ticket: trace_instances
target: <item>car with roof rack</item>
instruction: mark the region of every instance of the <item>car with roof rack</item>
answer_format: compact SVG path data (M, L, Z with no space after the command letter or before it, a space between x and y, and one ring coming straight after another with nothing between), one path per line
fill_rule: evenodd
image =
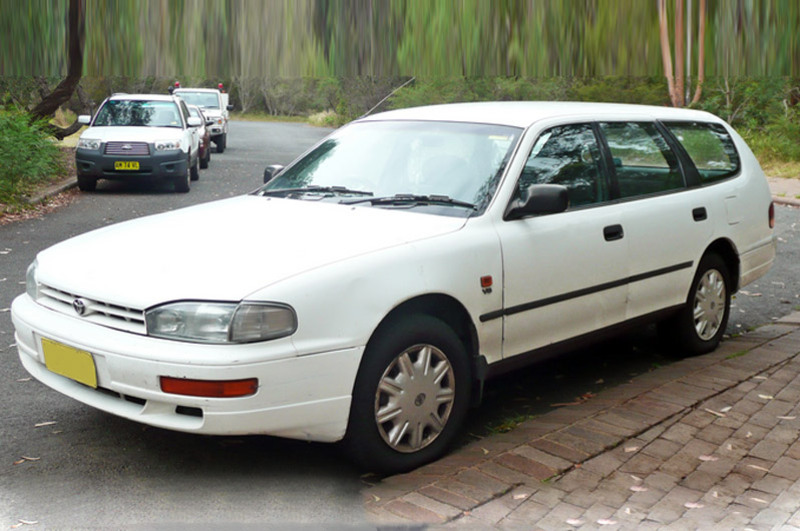
M715 350L725 333L733 293L767 273L775 258L774 209L764 173L743 139L720 118L697 110L595 103L500 102L457 104L397 110L361 118L333 132L286 167L270 166L265 172L266 185L247 195L131 221L81 235L41 251L27 272L27 292L14 299L11 309L20 361L31 375L59 392L104 411L153 426L192 433L224 435L263 434L313 441L338 442L365 469L387 473L411 469L441 456L454 441L470 407L479 404L486 379L646 323L657 323L666 349L681 357Z
M199 138L196 128L201 124L201 120L190 116L186 103L177 96L154 94L131 94L117 93L104 100L94 117L84 114L78 117L79 122L89 126L79 137L75 155L78 186L81 191L94 191L100 179L128 181L170 181L177 192L189 192L190 182L198 177L199 153Z

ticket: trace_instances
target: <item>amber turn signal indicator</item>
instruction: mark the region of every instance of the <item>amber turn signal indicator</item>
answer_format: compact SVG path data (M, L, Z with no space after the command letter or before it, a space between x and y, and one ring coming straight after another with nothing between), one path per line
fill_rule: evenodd
M238 380L199 380L160 376L160 382L161 390L166 393L190 396L218 398L228 398L249 396L255 394L258 388L258 379L254 378Z

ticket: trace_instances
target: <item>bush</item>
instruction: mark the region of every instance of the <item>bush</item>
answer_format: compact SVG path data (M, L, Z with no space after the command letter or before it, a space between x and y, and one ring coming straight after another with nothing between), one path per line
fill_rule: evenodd
M30 124L28 114L14 111L0 111L0 203L15 205L21 203L25 193L31 190L33 186L63 173L63 161L59 150L45 130L45 122Z

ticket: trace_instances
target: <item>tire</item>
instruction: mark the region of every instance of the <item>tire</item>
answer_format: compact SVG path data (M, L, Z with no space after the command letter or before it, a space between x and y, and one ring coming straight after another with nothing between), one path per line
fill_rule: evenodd
M226 150L226 145L227 133L223 133L217 137L214 141L216 145L216 149L217 153L222 153Z
M200 168L203 169L207 169L210 161L211 156L210 152L211 148L210 143L209 144L206 148L205 152L205 156L200 160Z
M175 192L180 193L186 193L190 191L191 173L189 169L187 168L182 175L174 177L173 181Z
M77 175L78 186L79 190L83 192L91 192L96 190L97 183L97 179L92 177Z
M347 431L343 444L351 458L367 470L385 473L396 473L413 469L439 457L447 450L463 423L470 402L471 384L471 365L463 344L453 330L440 320L426 315L415 315L381 328L367 346L355 384Z
M190 177L192 181L196 181L199 180L199 156L194 159L195 160L194 164L191 166L190 171Z
M708 254L700 262L690 290L686 306L675 316L659 325L659 335L676 349L677 357L683 357L707 353L716 349L724 335L730 312L731 286L729 269L724 260L717 254Z

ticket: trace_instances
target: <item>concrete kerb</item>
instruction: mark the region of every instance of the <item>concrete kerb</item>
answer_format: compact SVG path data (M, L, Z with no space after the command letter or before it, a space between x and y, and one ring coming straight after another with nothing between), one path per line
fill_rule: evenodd
M48 199L73 188L77 188L77 180L75 176L68 177L69 178L48 187L38 192L31 197L26 199L27 204L33 205L41 203Z
M710 408L700 411L698 405L712 403L714 398L735 388L755 376L778 368L800 352L800 311L749 334L727 340L714 353L681 361L633 379L630 384L610 389L579 405L564 407L521 424L516 430L477 441L438 461L406 474L386 478L364 490L365 510L377 523L442 524L448 522L465 522L483 514L495 514L509 503L509 494L524 488L527 497L548 495L550 482L558 481L561 489L585 489L601 479L606 467L629 458L627 446L644 444L658 437L679 420L691 414L714 417L720 413ZM657 459L643 455L640 461ZM756 351L757 356L746 355Z

